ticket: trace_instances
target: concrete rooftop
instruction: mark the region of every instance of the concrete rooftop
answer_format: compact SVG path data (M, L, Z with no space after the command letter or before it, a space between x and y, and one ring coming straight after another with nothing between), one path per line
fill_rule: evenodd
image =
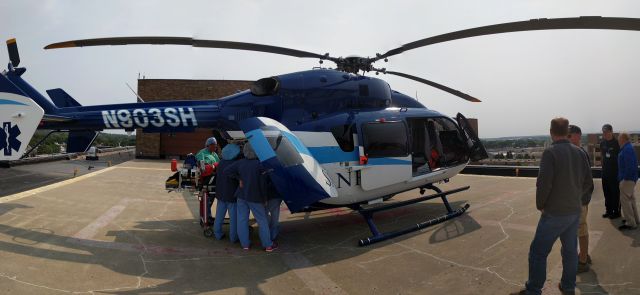
M102 167L98 171L20 193L13 193L29 187L0 182L2 193L12 186L12 194L0 199L0 291L6 294L52 294L75 293L118 294L192 294L198 293L251 294L505 294L519 290L527 275L527 254L539 215L534 205L535 179L460 175L441 187L447 189L471 184L471 190L451 196L452 205L472 204L470 210L460 218L411 234L363 248L357 246L357 240L369 236L368 227L358 214L346 209L338 209L315 212L309 215L282 213L280 248L269 254L257 249L244 253L237 244L205 238L197 220L197 199L190 193L168 193L163 189L164 181L170 174L167 162L134 160L110 167ZM640 294L640 230L622 233L615 229L619 222L602 219L600 215L604 210L602 191L597 180L589 217L593 264L591 272L578 275L578 292L584 294ZM435 200L376 215L380 229L397 229L444 213L444 205ZM549 258L548 286L544 294L559 294L555 286L561 274L559 241ZM21 175L44 165L40 164L0 170L0 175ZM395 196L394 200L408 199L419 195L416 190ZM252 240L257 244L257 230Z

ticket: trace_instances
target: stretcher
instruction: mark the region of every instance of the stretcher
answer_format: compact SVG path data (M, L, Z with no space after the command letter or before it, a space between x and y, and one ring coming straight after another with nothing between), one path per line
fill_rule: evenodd
M204 236L209 237L213 236L213 228L214 218L211 211L212 205L215 199L215 165L211 165L196 161L194 155L189 153L180 168L177 167L177 161L172 159L171 166L171 170L176 172L166 180L165 187L169 192L174 191L179 191L187 189L191 192L194 192L198 199L199 203L199 223L203 230Z
M172 160L171 166L171 170L175 173L165 181L165 189L169 192L174 191L178 191L188 189L191 191L195 191L199 186L199 181L201 178L201 170L193 154L188 154L180 168L177 167L176 159Z
M198 197L199 203L199 221L200 225L203 229L203 233L205 237L212 237L214 233L213 232L213 228L214 218L211 211L212 206L215 199L215 175L208 177L204 177L200 183L202 184L199 189Z

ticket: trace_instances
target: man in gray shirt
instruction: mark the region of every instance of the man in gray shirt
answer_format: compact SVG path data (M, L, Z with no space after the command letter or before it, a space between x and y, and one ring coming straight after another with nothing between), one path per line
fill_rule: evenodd
M573 293L575 289L576 274L578 262L577 243L577 233L582 205L586 205L589 201L589 196L586 192L590 191L593 184L587 157L579 148L571 144L567 139L569 124L568 120L564 118L556 118L551 121L550 133L554 143L544 151L541 160L539 174L537 179L536 208L542 212L529 253L529 276L524 289L519 294L540 294L546 280L547 258L556 240L560 238L562 245L561 251L563 266L562 280L558 286L563 293Z

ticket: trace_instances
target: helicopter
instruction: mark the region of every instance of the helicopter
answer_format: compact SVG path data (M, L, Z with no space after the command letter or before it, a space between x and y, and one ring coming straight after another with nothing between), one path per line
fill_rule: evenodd
M388 83L367 73L396 75L429 85L471 102L481 102L473 96L423 78L374 66L374 64L406 51L444 42L486 35L536 30L579 29L640 30L640 19L588 16L572 18L536 19L478 27L421 39L371 57L355 56L339 57L277 46L230 41L192 39L188 37L121 37L75 40L46 45L45 49L116 45L183 45L196 47L256 51L335 63L336 68L321 68L263 78L254 82L250 89L215 100L184 100L84 106L60 88L47 90L50 101L21 78L27 69L18 67L20 60L15 39L7 40L10 62L7 70L0 75L0 123L0 160L15 160L25 155L26 146L36 129L69 132L67 148L69 152L86 151L100 131L108 129L141 130L145 132L190 132L198 128L211 128L224 140L249 141L291 213L339 207L347 207L359 211L373 235L358 242L361 247L444 222L464 214L471 205L453 209L447 200L449 195L468 190L469 186L443 191L436 186L461 172L470 162L488 158L487 152L466 118L459 112L454 119L428 108L413 98L392 89ZM447 211L444 215L392 232L380 232L373 219L375 213L439 198ZM419 188L421 196L405 201L385 202L395 194ZM433 190L436 194L424 195L427 190Z

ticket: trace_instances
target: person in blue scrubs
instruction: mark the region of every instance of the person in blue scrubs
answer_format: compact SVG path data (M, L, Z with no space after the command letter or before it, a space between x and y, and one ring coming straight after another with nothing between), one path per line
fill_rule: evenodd
M223 173L240 181L237 202L238 235L241 245L244 250L249 250L250 246L249 229L249 212L251 212L257 221L259 229L259 235L262 247L268 252L274 251L277 246L273 244L270 234L269 223L265 207L267 200L262 183L263 174L265 172L256 156L255 152L249 143L246 143L243 149L245 158L237 161L226 168Z
M282 199L277 191L270 178L269 175L265 174L266 187L267 197L268 199L266 207L269 221L270 232L271 238L276 245L279 232L279 222L280 210Z
M239 184L239 181L225 173L225 168L236 162L240 155L240 147L235 144L227 144L222 150L222 158L217 167L218 172L216 176L216 195L217 203L215 219L213 227L215 238L219 240L224 239L224 235L222 228L226 214L229 213L229 238L232 243L238 242L237 227L236 208L237 192Z

